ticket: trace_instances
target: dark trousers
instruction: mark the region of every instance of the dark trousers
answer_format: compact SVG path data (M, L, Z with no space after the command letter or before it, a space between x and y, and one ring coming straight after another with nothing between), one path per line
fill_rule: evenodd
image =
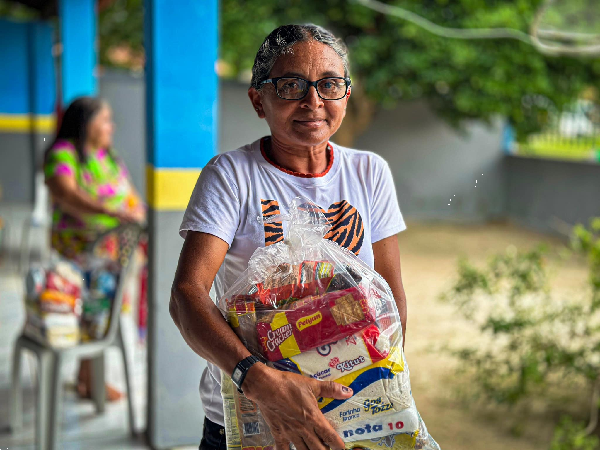
M205 417L204 421L202 438L200 443L199 450L226 450L226 441L225 428L211 421Z

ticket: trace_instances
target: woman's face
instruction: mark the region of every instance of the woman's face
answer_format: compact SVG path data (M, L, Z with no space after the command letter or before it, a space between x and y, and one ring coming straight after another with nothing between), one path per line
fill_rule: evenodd
M319 145L327 142L338 129L344 117L350 91L347 96L339 100L324 100L319 97L314 87L310 87L306 96L300 100L286 100L278 97L273 83L266 83L259 91L251 87L248 94L259 117L265 118L274 137L281 142L293 146ZM297 76L312 81L327 77L344 77L344 65L339 55L329 46L317 41L295 43L287 52L279 56L271 71L269 78L284 76Z
M114 124L112 120L112 111L108 105L103 105L99 111L94 115L88 126L87 135L87 143L93 148L107 148L112 146L112 142L114 130Z

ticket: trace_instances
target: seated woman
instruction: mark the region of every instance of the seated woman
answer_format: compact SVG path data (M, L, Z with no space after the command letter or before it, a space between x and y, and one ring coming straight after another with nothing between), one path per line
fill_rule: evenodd
M114 128L111 109L105 101L90 97L80 97L72 102L65 112L57 136L46 152L44 159L44 171L47 185L53 200L53 212L51 236L51 246L66 258L77 261L81 258L86 247L98 234L126 222L145 222L145 207L134 187L124 164L111 147ZM91 398L91 361L83 360L80 365L77 390L80 397ZM107 385L107 397L110 402L120 399L123 394Z

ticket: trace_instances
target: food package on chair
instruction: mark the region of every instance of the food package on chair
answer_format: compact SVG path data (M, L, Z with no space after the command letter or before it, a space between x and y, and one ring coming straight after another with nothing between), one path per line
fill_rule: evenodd
M36 340L54 347L66 347L76 345L79 341L80 337L79 320L78 316L72 313L55 313L42 311L39 306L31 303L26 305L26 321L24 329L26 334Z
M66 261L59 260L51 263L46 268L39 266L33 266L29 269L25 278L25 289L27 301L36 305L42 312L49 313L72 313L79 316L81 313L81 307L84 285L82 272L78 266Z
M78 266L68 261L57 259L44 266L33 266L29 269L25 278L26 306L26 320L24 331L26 335L51 346L58 347L65 347L78 344L80 339L79 321L82 307L82 298L85 294L85 289L83 273Z
M378 448L439 450L439 446L429 434L419 414L412 396L408 367L402 347L402 330L398 310L391 290L383 278L348 250L325 238L330 226L321 209L313 203L297 198L291 202L288 214L269 217L269 221L286 221L288 226L284 241L256 250L249 261L247 269L219 300L219 309L243 344L264 363L275 369L292 372L323 381L333 381L352 388L353 396L345 400L318 398L317 403L325 417L344 441L347 448ZM237 391L228 376L223 374L222 379L227 445L230 450L275 446L267 424L256 405Z
M81 322L82 341L98 340L104 338L109 327L113 301L116 294L116 290L119 277L112 267L111 263L103 261L99 261L96 267L87 272L87 277L89 284L88 290L89 294L83 303Z

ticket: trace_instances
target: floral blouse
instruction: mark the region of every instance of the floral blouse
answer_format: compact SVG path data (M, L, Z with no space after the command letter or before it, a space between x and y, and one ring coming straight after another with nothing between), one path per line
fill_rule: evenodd
M109 209L133 210L140 207L140 203L129 179L129 174L123 162L105 149L99 149L92 154L88 154L85 162L80 161L74 145L70 140L58 140L48 153L44 165L44 171L46 179L61 175L74 176L80 189L84 191L91 197L102 202ZM52 246L64 256L72 258L84 251L86 244L94 240L99 232L118 226L120 223L118 219L104 214L82 214L77 217L63 210L58 203L54 201L52 220Z

